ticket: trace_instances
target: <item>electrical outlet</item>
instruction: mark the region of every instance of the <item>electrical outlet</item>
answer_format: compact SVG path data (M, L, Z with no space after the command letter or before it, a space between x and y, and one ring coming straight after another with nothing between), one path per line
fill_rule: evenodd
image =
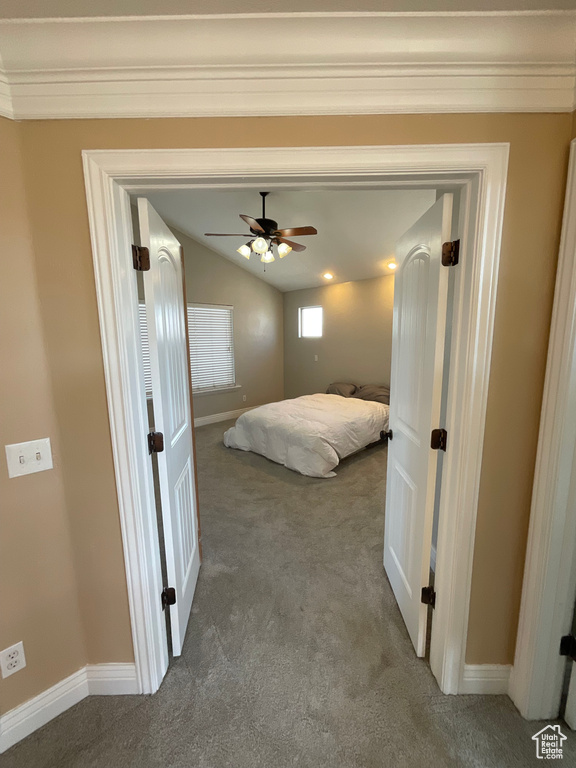
M24 652L23 643L20 642L0 652L0 666L2 678L5 678L24 668L26 665L26 661Z
M246 402L247 398L246 394L245 396L244 394L242 398L243 402Z

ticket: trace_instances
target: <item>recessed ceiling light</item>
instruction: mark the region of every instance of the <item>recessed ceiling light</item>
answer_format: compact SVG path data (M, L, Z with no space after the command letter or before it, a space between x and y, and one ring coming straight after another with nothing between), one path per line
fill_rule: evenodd
M387 265L390 270L395 270L397 267L398 266L396 262L392 261Z
M328 280L333 279L334 275L328 272L326 273L324 273L323 277Z

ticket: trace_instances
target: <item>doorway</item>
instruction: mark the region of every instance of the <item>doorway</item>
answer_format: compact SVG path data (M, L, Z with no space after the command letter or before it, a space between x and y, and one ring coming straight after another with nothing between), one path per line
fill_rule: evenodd
M431 546L435 499L440 489L440 445L430 448L430 434L442 424L442 393L450 371L445 350L450 275L458 266L458 258L443 259L445 245L459 234L453 193L436 194L434 189L302 190L272 192L269 199L271 214L289 223L309 220L314 236L286 259L247 258L230 238L250 239L250 235L229 233L242 228L240 211L252 211L256 197L252 190L168 190L134 201L135 241L148 248L146 264L137 274L151 331L143 327L143 354L148 393L162 434L170 409L160 404L164 370L157 365L156 326L172 316L174 307L155 306L169 297L155 289L156 262L168 248L181 253L181 271L186 274L186 306L190 343L182 346L182 359L189 357L193 385L195 425L230 422L209 432L229 446L230 434L244 430L243 441L254 439L251 450L305 475L318 476L331 455L340 460L366 446L385 443L381 468L366 473L363 451L354 460L365 494L374 493L373 508L381 511L370 524L384 524L384 566L418 657L425 654L427 626L433 615L420 600L423 586L430 592ZM290 498L290 480L276 475L266 460L256 460L244 468L252 480L247 488L239 451L222 455L197 432L195 464L203 447L220 467L220 483L237 485L239 501L227 517L218 484L206 491L212 509L203 504L203 514L209 513L215 535L243 510L242 499L254 510L270 490L282 487ZM187 569L178 566L181 540L190 526L178 524L183 513L172 509L174 501L156 483L156 495L162 495L165 523L160 523L161 551L171 575L164 588L174 588L177 602L165 611L174 616L171 626L173 655L180 656L191 602L181 581ZM314 493L300 489L297 514L323 515L327 532L338 515L343 520L359 507L359 497L332 496L322 480ZM323 315L308 335L302 332L302 313L310 311ZM170 463L171 440L164 436L162 455L151 461ZM277 526L294 524L287 508ZM211 546L211 566L225 567ZM319 551L315 556L329 568L330 554ZM262 526L269 516L261 510ZM390 473L386 484L386 456ZM221 550L231 548L225 538ZM283 368L289 377L282 383Z
M286 149L209 151L205 150L84 152L84 159L109 405L122 524L137 671L141 692L156 691L167 668L167 653L158 598L161 588L161 570L154 538L155 516L151 472L141 436L147 431L142 375L134 342L138 337L137 296L127 260L131 244L129 191L143 194L168 185L219 187L246 185L254 188L293 184L320 185L328 182L345 186L428 185L433 188L458 188L461 196L460 227L464 260L454 287L454 329L451 340L451 370L446 424L453 448L445 456L438 532L436 590L438 597L431 644L431 666L443 693L458 693L465 684L464 660L475 521L491 347L508 149L506 145L435 147L305 148L294 152ZM476 365L468 365L472 355Z

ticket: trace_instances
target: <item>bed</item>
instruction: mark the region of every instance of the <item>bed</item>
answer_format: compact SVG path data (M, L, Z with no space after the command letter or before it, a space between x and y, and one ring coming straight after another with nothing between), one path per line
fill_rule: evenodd
M389 405L355 396L344 396L337 394L313 394L260 406L241 415L234 426L227 430L224 436L224 444L230 448L258 453L290 469L311 477L328 478L335 476L334 469L342 459L381 439L381 432L388 431Z

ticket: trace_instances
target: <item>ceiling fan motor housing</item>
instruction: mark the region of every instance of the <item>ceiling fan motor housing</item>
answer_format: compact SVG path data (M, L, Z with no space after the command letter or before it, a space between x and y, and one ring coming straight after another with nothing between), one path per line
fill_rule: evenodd
M272 234L278 230L278 222L271 219L265 218L259 218L255 219L264 231L266 236L270 237ZM250 228L252 233L257 236L263 233Z

